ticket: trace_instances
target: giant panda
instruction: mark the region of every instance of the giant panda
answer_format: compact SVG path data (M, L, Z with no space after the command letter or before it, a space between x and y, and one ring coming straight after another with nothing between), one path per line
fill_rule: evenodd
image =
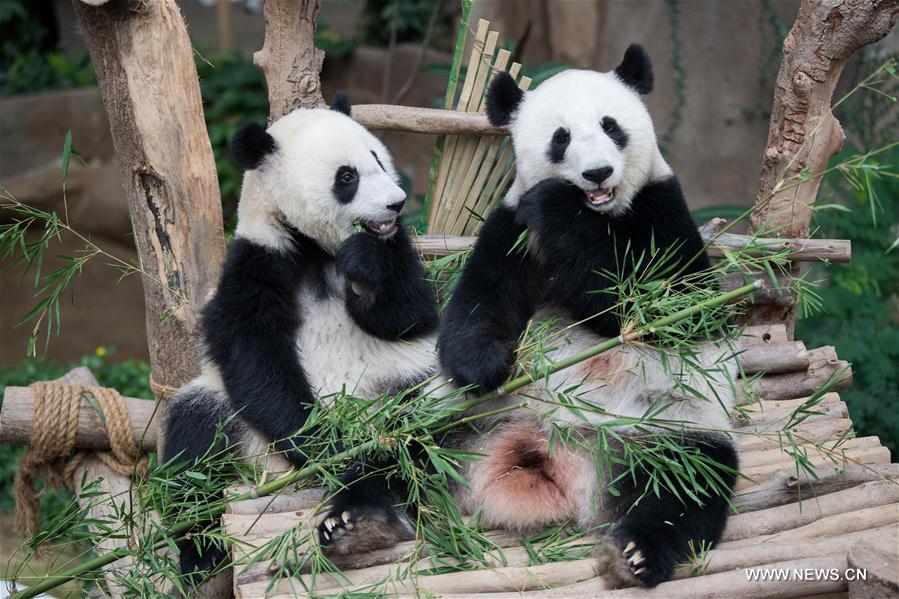
M651 252L670 251L683 271L678 280L704 271L710 264L674 173L660 153L650 116L639 95L650 92L654 81L649 58L639 45L631 45L614 71L567 70L548 79L533 91L522 92L508 74L501 73L491 82L486 100L490 123L509 128L516 156L516 178L502 202L486 221L441 321L438 351L442 371L458 386L484 392L497 389L513 372L517 344L529 323L545 322L554 339L544 350L548 362L560 361L622 332L616 294L605 293L614 278L644 267ZM695 499L662 486L653 488L649 469L637 468L634 477L621 472L622 445L611 440L612 456L597 457L595 425L622 417L637 418L662 405L657 417L671 421L671 426L653 431L707 460L725 490L732 492L739 457L727 430L734 400L735 354L726 342L699 343L694 357L682 361L662 348L644 344L626 345L532 383L529 387L478 408L486 413L524 402L527 407L487 419L475 429L458 431L451 444L484 457L461 465L467 484L456 491L464 511L478 515L484 525L525 531L567 522L586 528L609 524L596 554L605 580L615 586L654 586L670 578L676 563L716 542L725 526L730 497L710 492ZM622 426L614 429L622 435L644 436L648 427ZM560 404L560 392L573 394L570 407ZM566 442L561 426L582 443ZM578 409L588 405L602 410Z
M345 96L337 95L331 109L296 109L266 128L247 123L234 134L231 151L244 172L234 241L230 245L217 289L201 312L201 375L178 391L168 404L163 460L185 469L204 456L216 442L217 427L223 427L231 450L257 461L267 472L280 472L306 463L302 440L290 437L303 427L314 404L326 406L343 391L369 400L416 384L431 374L436 364L437 300L399 216L406 198L385 145L350 117L351 106ZM338 519L342 524L340 539L332 539L324 527L321 542L339 552L389 545L412 535L404 511L395 509L387 482L367 478L365 483L346 487L352 491L336 493L327 522ZM224 551L214 546L198 549L194 541L180 542L181 569L195 581L221 560Z

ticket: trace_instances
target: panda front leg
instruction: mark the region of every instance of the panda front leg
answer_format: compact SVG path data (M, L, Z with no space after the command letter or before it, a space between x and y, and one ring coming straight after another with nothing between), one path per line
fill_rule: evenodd
M618 516L597 551L600 570L605 580L614 587L638 585L652 587L670 579L675 566L692 555L699 553L718 541L725 527L730 498L719 493L722 487L732 493L738 462L737 452L731 440L722 434L684 434L673 440L689 451L694 451L714 472L720 481L715 489L700 477L704 493L695 493L701 500L701 504L684 492L677 494L661 485L657 495L652 490L650 473L644 470L621 477L620 494L614 501L615 512ZM671 460L678 461L677 456L667 455Z
M404 504L407 494L407 488L403 481L385 474L390 465L386 463L364 462L354 466L344 478L341 488L333 495L329 512L318 526L319 541L326 553L342 555L364 552L392 546L400 542L413 539L415 534L408 512Z

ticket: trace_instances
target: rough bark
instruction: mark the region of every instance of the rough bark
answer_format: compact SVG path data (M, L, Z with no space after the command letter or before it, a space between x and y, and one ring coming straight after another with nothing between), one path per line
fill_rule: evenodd
M783 57L776 84L768 140L765 149L756 206L750 220L750 233L774 229L780 237L808 237L811 214L821 179L814 177L798 186L796 177L803 171L816 175L825 170L831 157L842 148L844 135L840 124L831 111L833 94L846 61L857 49L881 39L889 33L899 16L899 0L803 0L796 20L783 45ZM795 307L774 305L756 309L751 315L750 322L785 322L791 330Z
M849 580L849 599L887 599L899 596L899 544L897 544L897 532L893 529L885 529L874 535L865 538L859 541L848 550L848 567L863 570L866 575L863 580L857 579Z
M149 351L155 382L167 387L178 387L198 373L197 346L198 306L202 304L216 281L225 251L219 190L210 142L205 126L192 49L179 8L173 0L121 0L95 7L76 0L73 4L84 33L104 101L124 189L128 198L136 244L143 269L156 279L143 278Z
M270 124L296 108L317 108L325 105L321 90L320 74L324 58L324 52L314 46L314 37L321 0L267 0L264 7L265 37L263 48L254 54L254 63L262 69L267 83L270 108L269 119Z

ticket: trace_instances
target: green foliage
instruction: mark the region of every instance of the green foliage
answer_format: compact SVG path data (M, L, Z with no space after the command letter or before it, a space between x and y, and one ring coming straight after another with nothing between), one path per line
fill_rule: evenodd
M366 0L363 7L359 36L361 43L385 47L389 45L390 35L394 19L396 17L396 39L397 43L410 42L417 43L423 40L432 11L441 9L435 6L436 0ZM444 49L448 49L454 26L453 17L446 11L440 12L429 44ZM446 5L446 0L441 1Z
M3 95L14 95L34 92L92 85L94 81L93 68L86 52L72 59L57 51L46 51L50 34L38 18L32 14L32 9L25 0L3 0L0 4L0 53L0 89Z
M26 386L35 381L57 379L77 365L89 367L102 386L116 388L122 395L147 399L153 399L149 384L149 376L150 368L148 363L132 359L117 362L109 361L116 351L99 346L93 354L85 356L76 364L66 366L56 361L41 357L25 360L16 365L0 368L0 403L6 386ZM12 488L18 459L25 447L5 444L0 444L0 509L12 509L14 504ZM67 493L54 492L45 494L42 498L42 513L55 513L64 505L68 497Z
M229 146L230 140L237 127L244 122L249 121L265 124L268 113L268 99L263 73L249 58L236 51L203 54L198 52L196 62L199 78L205 118L215 160L221 193L226 228L233 229L236 218L236 209L241 183L241 172L231 157Z
M824 312L811 318L799 320L796 325L796 337L804 340L808 346L834 345L840 357L853 364L853 385L842 392L859 436L876 435L895 453L899 448L899 416L894 405L899 392L899 250L893 246L899 234L899 179L893 176L882 176L871 181L871 188L881 200L876 224L872 223L872 200L866 189L853 189L837 172L826 178L821 197L836 196L849 210L825 210L816 212L815 220L820 230L819 237L852 239L852 259L850 263L829 265L825 271L819 265L812 277L828 277L818 291L823 301ZM878 158L885 164L899 164L899 147ZM847 149L833 159L838 162L854 150Z

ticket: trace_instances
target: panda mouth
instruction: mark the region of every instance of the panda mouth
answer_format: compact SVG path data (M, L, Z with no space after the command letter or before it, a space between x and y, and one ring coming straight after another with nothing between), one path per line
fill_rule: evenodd
M397 229L397 220L395 217L390 219L381 221L365 221L362 223L366 230L381 237L387 237L393 234Z
M614 188L603 189L605 188L599 188L591 191L585 191L587 202L587 206L592 209L598 209L612 202L614 198Z

